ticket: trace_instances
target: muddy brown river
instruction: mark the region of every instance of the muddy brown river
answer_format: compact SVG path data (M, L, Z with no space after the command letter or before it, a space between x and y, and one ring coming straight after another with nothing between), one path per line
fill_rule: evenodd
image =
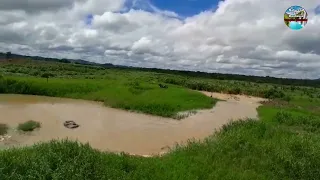
M198 139L203 139L213 133L215 129L219 129L222 125L228 123L231 119L236 120L240 118L256 118L257 114L256 109L259 105L260 98L237 96L233 96L215 93L211 94L203 91L204 94L225 100L227 101L219 101L213 109L207 110L201 110L196 114L180 121L167 118L158 117L130 112L106 107L100 103L88 101L27 95L0 95L0 123L7 123L13 130L9 131L10 138L0 142L0 147L5 147L31 145L38 142L47 141L54 139L63 139L67 138L85 143L89 142L92 147L97 149L118 152L122 151L133 154L142 155L156 154L165 152L176 143L181 143L193 138ZM14 129L20 123L28 120L32 120L41 122L41 128L31 133L23 134L19 133ZM63 122L71 119L81 126L73 130L64 127Z

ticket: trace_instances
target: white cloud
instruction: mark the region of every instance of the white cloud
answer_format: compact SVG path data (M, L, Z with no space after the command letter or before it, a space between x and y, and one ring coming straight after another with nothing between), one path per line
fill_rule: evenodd
M83 1L81 0L53 0L55 1L49 0L0 0L0 5L1 3L0 10L24 10L30 13L35 13L41 11L50 11L62 8L70 8L73 4L74 2L79 1Z
M91 13L98 14L102 14L109 11L113 12L115 11L119 11L123 8L125 1L126 0L84 0L80 1L76 1L73 8L79 12Z
M9 51L28 54L74 58L82 58L96 62L149 67L173 68L212 72L235 73L302 78L320 78L320 69L320 15L316 15L314 9L320 3L316 0L301 1L295 0L288 1L268 0L229 0L221 1L215 12L206 11L185 19L179 19L176 13L159 9L145 0L131 0L131 5L134 9L119 13L124 10L128 0L70 0L60 1L32 0L28 6L21 0L0 0L0 51ZM291 31L284 25L283 18L284 11L290 6L298 3L309 12L309 21L305 28L299 31ZM88 14L93 14L92 26L86 25L85 18ZM32 2L36 8L32 8Z

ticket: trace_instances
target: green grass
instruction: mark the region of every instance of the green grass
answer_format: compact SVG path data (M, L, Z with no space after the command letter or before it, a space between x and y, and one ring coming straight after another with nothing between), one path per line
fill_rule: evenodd
M105 68L99 67L52 62L25 60L16 60L18 61L6 62L7 61L0 62L0 72L6 76L36 77L40 78L44 74L51 74L56 78L71 79L103 80L124 81L135 82L135 81L154 84L161 83L173 84L196 90L203 90L215 92L221 92L237 94L244 94L262 97L277 98L287 100L299 98L299 102L305 101L309 102L315 100L319 102L320 96L320 92L318 83L314 80L313 85L315 87L308 87L287 85L264 83L259 83L261 79L260 80L256 79L255 82L250 82L251 78L240 78L244 80L222 80L228 77L224 75L216 75L215 78L197 77L189 75L185 73L173 73L157 71L152 72L130 69L121 69ZM280 80L275 79L274 82L279 84ZM296 84L295 80L287 80L295 84ZM44 82L47 79L42 78ZM50 77L49 82L52 81Z
M217 102L197 92L193 92L188 89L237 94L243 94L282 100L301 106L310 106L315 112L320 110L317 106L320 102L320 88L269 84L234 80L225 80L185 76L155 72L148 72L126 69L106 69L99 67L40 61L24 60L16 62L0 62L0 71L4 76L0 80L0 93L13 93L75 98L100 101L104 102L107 106L167 117L178 117L177 113L192 110L210 108ZM169 85L169 89L159 89L158 83ZM55 77L49 77L49 81L45 78L40 77L45 73L53 75Z
M124 78L116 80L104 79L97 80L79 79L51 78L48 83L46 79L33 77L8 77L0 80L0 93L9 93L26 94L74 98L101 101L106 105L111 107L151 114L166 117L175 117L178 112L199 109L208 109L213 107L216 102L216 100L197 92L173 85L170 85L168 89L160 89L156 83L144 82L136 80L131 81Z
M0 123L0 135L3 135L7 134L8 129L8 125L6 124Z
M32 120L30 120L24 123L19 124L17 128L19 130L27 132L28 131L32 131L36 129L36 128L40 128L41 124L40 126L40 123Z

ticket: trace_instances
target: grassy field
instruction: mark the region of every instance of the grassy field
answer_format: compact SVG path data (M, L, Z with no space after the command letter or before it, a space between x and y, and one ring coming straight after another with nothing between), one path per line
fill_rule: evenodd
M170 85L168 89L161 89L156 82L148 82L140 81L134 78L119 77L110 79L111 78L95 79L96 80L80 78L74 79L64 77L60 78L50 78L48 83L46 79L47 78L10 76L0 79L0 93L13 93L24 94L41 95L59 97L75 98L99 101L104 102L106 106L150 114L166 117L171 117L175 118L178 112L199 109L205 109L212 108L217 101L198 92L193 91L173 85Z
M75 64L71 64L39 61L21 60L15 61L0 61L0 73L6 76L39 77L40 79L43 74L51 74L53 77L61 79L74 79L103 80L107 80L111 83L120 81L121 82L128 81L132 83L139 83L152 84L165 83L185 87L190 89L217 92L222 92L236 94L244 94L269 98L279 98L285 100L294 100L303 98L303 99L308 101L315 100L319 100L320 96L320 91L319 89L320 83L314 82L314 87L310 87L261 83L247 81L231 80L225 80L201 77L197 77L185 75L163 73L147 71L141 71L130 69L123 69L107 68L92 66L87 66ZM44 83L47 78L42 78ZM278 81L274 80L275 84Z
M144 158L131 156L124 154L119 155L107 152L94 151L90 146L68 141L53 141L49 143L38 144L30 147L0 151L0 179L153 179L182 179L186 180L221 179L280 179L320 179L320 92L319 88L238 81L192 77L152 72L143 72L127 70L111 69L59 63L23 61L12 63L5 62L0 64L0 70L4 76L0 82L0 93L14 93L69 97L103 101L109 106L164 116L172 117L179 111L198 108L209 108L216 102L200 94L184 88L241 94L254 95L274 99L257 108L261 120L244 120L228 124L219 132L212 135L202 142L191 142L186 146L177 147L163 157ZM169 85L168 89L159 89L157 83L165 83ZM45 72L55 76L48 79L40 77Z
M29 77L7 77L0 80L0 93L11 93L26 94L73 98L102 101L108 106L115 108L119 108L129 110L166 117L174 117L178 112L196 109L201 109L212 108L216 101L200 93L172 85L167 89L161 89L156 83L148 83L136 81L117 79L118 80L100 79L95 80L81 79L51 78L48 82L45 78Z

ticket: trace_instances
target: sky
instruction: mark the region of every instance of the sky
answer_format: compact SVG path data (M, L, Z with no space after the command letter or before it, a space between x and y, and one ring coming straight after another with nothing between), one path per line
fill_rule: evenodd
M20 54L62 58L82 59L94 62L144 67L150 67L224 73L233 73L250 75L284 77L289 78L320 78L320 2L316 0L301 1L295 0L226 0L222 1L212 0L82 0L0 0L0 51L4 52L9 51ZM307 10L309 22L302 30L296 31L290 30L284 23L283 16L286 9L293 5L299 5Z
M315 14L320 14L320 5L318 5L315 9Z
M161 9L163 9L174 12L183 17L186 17L195 15L200 13L203 11L215 9L219 1L217 0L151 0L150 2L155 6Z

